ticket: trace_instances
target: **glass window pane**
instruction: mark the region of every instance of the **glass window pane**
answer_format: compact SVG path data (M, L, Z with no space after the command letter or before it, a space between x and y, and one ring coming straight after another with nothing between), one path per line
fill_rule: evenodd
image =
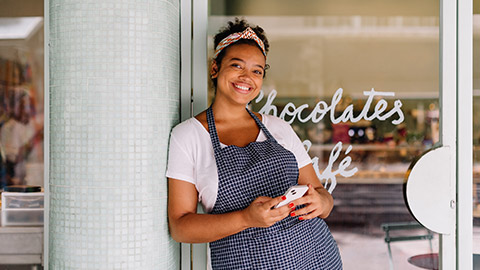
M474 9L473 20L473 117L473 140L473 147L474 151L473 156L474 161L473 168L473 254L480 254L480 117L478 117L480 114L480 1L474 0L474 4L473 9ZM480 257L476 257L476 262L480 267Z
M0 37L0 148L1 157L0 178L0 190L6 185L28 185L43 186L43 145L44 79L44 58L43 17L16 17L8 18L2 17L0 21L0 33L4 33Z
M271 44L267 62L270 66L263 84L263 94L251 103L252 110L279 116L289 122L307 147L324 185L332 190L335 201L334 211L326 220L339 245L345 269L388 269L390 258L382 224L386 224L392 235L410 235L429 234L424 229L405 225L403 230L393 231L394 225L416 223L404 202L405 175L412 160L437 143L439 138L439 1L433 1L335 1L302 1L302 5L289 1L233 1L211 0L209 6L209 59L213 54L213 35L228 21L238 16L264 28ZM432 240L391 242L390 247L395 269L413 269L408 259L415 255L438 252L437 234ZM214 92L210 88L210 100Z

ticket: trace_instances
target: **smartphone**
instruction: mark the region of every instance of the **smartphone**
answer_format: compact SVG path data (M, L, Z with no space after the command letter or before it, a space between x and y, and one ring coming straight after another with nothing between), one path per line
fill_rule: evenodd
M287 191L286 191L284 195L286 198L287 199L283 201L276 205L274 208L277 208L286 205L292 201L302 197L307 191L308 190L308 186L306 185L298 185L290 187Z

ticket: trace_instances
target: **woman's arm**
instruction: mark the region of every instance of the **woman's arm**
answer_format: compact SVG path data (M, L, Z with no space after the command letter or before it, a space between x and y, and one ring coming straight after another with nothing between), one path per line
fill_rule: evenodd
M299 219L304 219L302 220L311 219L317 217L324 218L328 217L333 208L333 198L329 192L325 189L319 180L315 172L312 164L309 164L299 169L299 176L298 183L301 185L308 185L309 187L308 191L303 197L293 201L294 205L301 205L305 204L305 207L294 212L292 212L295 216L299 216Z
M184 181L169 178L168 212L170 232L174 240L178 242L196 243L211 242L239 232L251 227L268 227L272 225L276 222L288 216L291 209L285 206L273 210L272 207L282 201L282 197L273 198L264 197L260 197L254 200L249 207L240 211L231 212L223 214L197 214L198 193L194 185Z

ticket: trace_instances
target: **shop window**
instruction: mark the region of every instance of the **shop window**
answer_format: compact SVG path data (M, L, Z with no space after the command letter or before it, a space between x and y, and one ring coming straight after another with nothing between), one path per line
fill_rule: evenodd
M9 185L34 185L43 186L43 118L44 90L43 17L7 17L0 19L0 26L3 30L0 39L0 147L2 160L0 172L0 188Z
M263 93L251 103L252 110L279 116L290 123L307 148L323 184L331 191L335 200L334 210L326 220L338 241L345 269L372 269L372 265L378 265L380 269L389 269L389 258L381 224L409 224L416 222L405 204L404 187L409 166L415 158L439 143L439 1L401 1L395 2L369 1L360 3L355 1L330 2L324 1L301 1L301 4L288 1L235 1L210 0L209 5L209 60L213 53L213 34L228 21L240 16L265 29L270 45L267 62L270 66L263 85ZM421 253L438 252L438 235L433 234L433 241L413 241L391 245L395 269L410 269L408 258ZM213 89L208 96L213 98ZM411 226L414 234L417 227Z
M0 244L0 269L43 269L42 264L43 249L44 199L43 189L44 183L44 52L43 1L1 1L0 6L0 193L4 201L0 205Z
M476 0L473 3L473 47L473 193L473 242L473 253L479 256L480 252L480 1ZM480 257L476 257L477 261ZM480 263L480 259L479 261L476 263Z

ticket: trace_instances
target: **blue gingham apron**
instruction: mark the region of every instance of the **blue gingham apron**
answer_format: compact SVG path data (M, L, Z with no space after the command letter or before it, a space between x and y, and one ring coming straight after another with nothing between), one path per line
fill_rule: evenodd
M235 234L210 243L212 269L219 269L318 269L333 270L342 269L342 264L336 243L323 219L317 218L302 221L290 216L267 228L250 228ZM290 187L298 183L298 167L295 156L276 141L263 124L253 113L247 110L268 139L261 142L253 142L244 147L240 147L233 145L221 148L211 107L207 111L207 120L217 166L219 182L217 198L211 214L220 214L245 209L255 199L260 196L276 197L281 195Z

